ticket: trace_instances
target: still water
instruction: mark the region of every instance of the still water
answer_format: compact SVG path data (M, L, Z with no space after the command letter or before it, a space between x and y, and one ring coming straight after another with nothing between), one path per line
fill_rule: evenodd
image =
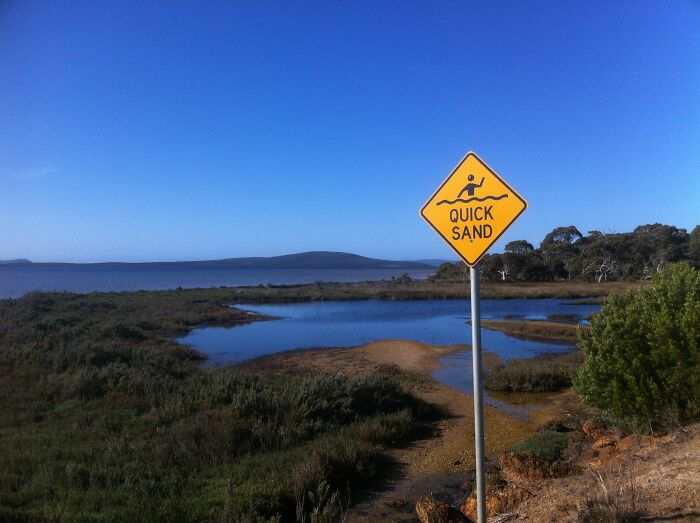
M8 266L0 266L0 298L17 298L31 291L67 291L72 292L158 290L172 289L179 286L187 288L268 284L292 284L319 281L349 282L388 279L407 273L415 279L425 278L433 270L379 269L253 269L204 266L182 263L175 265L160 265L142 264L130 265L108 264L80 265L40 264Z
M384 339L405 339L440 345L471 343L471 331L467 324L469 317L469 302L461 300L430 300L426 301L373 301L323 302L265 305L237 305L238 308L278 318L229 328L209 327L195 330L177 341L192 346L209 356L209 365L225 365L264 355L300 348L329 348L350 347ZM545 320L551 317L563 318L578 323L600 308L596 305L575 305L573 300L550 299L513 300L481 300L482 319L512 319ZM496 353L501 359L528 358L543 354L572 351L571 344L549 343L520 340L499 332L482 329L482 344L485 351ZM471 351L460 351L440 360L443 368L434 372L434 377L443 383L472 394L471 363ZM488 398L492 404L496 404L494 398Z

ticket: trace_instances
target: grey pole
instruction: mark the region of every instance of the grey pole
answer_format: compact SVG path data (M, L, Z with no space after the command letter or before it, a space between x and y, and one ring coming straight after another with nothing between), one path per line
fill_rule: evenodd
M483 424L482 371L481 337L480 318L480 267L470 267L470 290L472 334L474 412L475 426L475 449L478 523L486 523L485 486L484 463L484 428Z

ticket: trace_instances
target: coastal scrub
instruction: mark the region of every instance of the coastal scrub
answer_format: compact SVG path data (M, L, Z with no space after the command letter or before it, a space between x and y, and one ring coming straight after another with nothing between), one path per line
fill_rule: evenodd
M386 446L415 436L433 411L410 393L401 373L371 373L353 377L335 373L307 374L231 369L200 369L201 355L165 336L207 324L231 325L256 319L227 305L228 291L216 290L88 294L34 293L19 299L0 302L0 521L219 521L223 520L292 521L307 513L339 514L347 504L349 495L386 470Z
M584 363L574 381L575 388L584 401L606 413L612 420L628 428L645 431L687 423L700 418L700 272L686 263L669 265L654 281L652 287L611 295L599 314L592 316L590 334L580 332L580 345L585 355Z

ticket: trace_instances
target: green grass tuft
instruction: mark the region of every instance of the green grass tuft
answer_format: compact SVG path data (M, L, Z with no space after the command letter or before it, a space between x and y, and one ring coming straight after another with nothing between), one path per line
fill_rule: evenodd
M512 450L516 452L530 452L535 456L539 458L550 462L554 462L560 459L564 450L567 446L568 436L565 434L553 431L546 430L537 433L528 439L513 446Z

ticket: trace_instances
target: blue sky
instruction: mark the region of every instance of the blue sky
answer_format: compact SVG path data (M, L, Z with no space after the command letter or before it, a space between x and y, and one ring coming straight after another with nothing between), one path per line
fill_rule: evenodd
M641 2L379 2L226 2L58 1L6 0L0 4L0 258L27 257L36 261L177 260L280 254L310 250L343 250L381 258L453 258L452 252L418 216L418 209L468 150L476 151L529 201L529 209L495 247L521 237L537 244L554 226L574 224L581 230L626 231L641 223L663 222L690 229L700 221L700 3L689 1Z

